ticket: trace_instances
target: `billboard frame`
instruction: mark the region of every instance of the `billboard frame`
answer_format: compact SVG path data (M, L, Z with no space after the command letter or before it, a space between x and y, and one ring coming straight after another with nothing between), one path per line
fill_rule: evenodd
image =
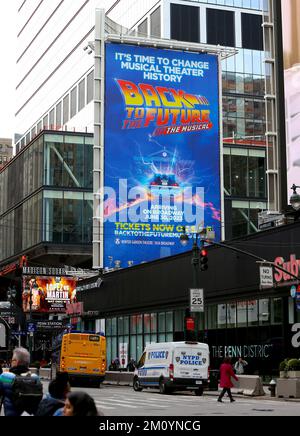
M223 240L225 236L224 209L223 164L223 149L222 145L223 131L222 102L222 74L221 61L236 54L238 50L234 48L197 43L184 42L167 39L149 38L120 34L105 34L105 9L96 9L95 26L95 64L94 87L94 152L93 185L94 189L93 200L93 268L103 270L104 264L103 258L104 254L104 211L103 207L104 193L104 136L105 128L104 124L105 104L105 46L107 42L134 45L141 47L146 47L184 51L188 53L192 52L215 55L218 61L219 81L219 133L220 155L220 182L221 214L221 239Z

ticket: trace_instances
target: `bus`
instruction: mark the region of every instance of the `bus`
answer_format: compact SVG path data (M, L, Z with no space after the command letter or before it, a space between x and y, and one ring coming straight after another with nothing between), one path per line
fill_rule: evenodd
M69 374L71 386L77 384L78 382L99 387L105 377L106 365L106 338L102 333L82 332L69 332L63 334L60 341L57 344L54 361L56 361L56 371L66 372Z

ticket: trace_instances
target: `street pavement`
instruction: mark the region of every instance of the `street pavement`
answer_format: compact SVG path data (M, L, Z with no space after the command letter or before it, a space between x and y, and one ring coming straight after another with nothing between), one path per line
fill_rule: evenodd
M98 409L105 417L145 417L165 417L186 417L195 418L203 416L210 416L214 417L221 416L300 416L300 399L292 399L272 398L268 392L265 396L257 397L246 397L242 395L234 395L235 403L230 403L228 398L224 397L222 404L217 402L218 391L205 391L202 397L195 396L192 392L176 392L170 395L163 395L154 389L143 390L142 392L135 392L132 387L126 386L111 385L103 384L100 388L72 387L73 391L78 390L88 392L94 399ZM44 393L48 393L48 381L43 381L44 389ZM1 415L3 417L3 409Z
M204 416L300 416L300 399L296 400L291 399L287 400L270 397L270 394L260 397L247 397L240 395L234 395L235 403L230 403L228 398L224 398L222 403L217 402L218 391L205 391L203 396L199 397L190 392L180 392L169 395L163 395L154 389L143 390L142 392L135 392L132 387L127 386L109 385L101 385L101 388L91 388L73 387L72 390L83 390L90 394L94 399L99 410L106 416L156 416L160 417L173 416L187 416L191 417Z

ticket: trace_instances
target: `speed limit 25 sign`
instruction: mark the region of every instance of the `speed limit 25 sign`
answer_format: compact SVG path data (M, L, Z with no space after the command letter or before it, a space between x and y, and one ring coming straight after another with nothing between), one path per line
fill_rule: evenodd
M203 289L190 289L190 311L193 312L204 312L204 306Z

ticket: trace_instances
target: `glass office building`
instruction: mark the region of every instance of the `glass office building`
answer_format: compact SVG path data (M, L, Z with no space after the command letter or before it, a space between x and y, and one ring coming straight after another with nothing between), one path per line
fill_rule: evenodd
M265 124L264 87L265 81L262 21L263 0L233 0L223 1L187 0L123 0L116 2L112 0L95 0L79 4L70 0L62 2L49 0L41 3L36 7L29 2L20 2L19 10L17 71L18 70L16 123L23 134L17 145L17 150L22 148L44 129L85 131L93 133L94 119L93 95L94 59L86 48L88 43L94 40L95 8L105 8L108 19L129 29L130 33L158 38L173 38L178 40L234 47L238 50L237 55L223 61L223 121L225 221L226 239L258 231L258 209L267 210ZM115 29L108 24L107 30L114 34Z
M73 261L81 263L91 257L92 227L92 169L93 135L85 134L74 134L66 132L49 132L45 131L39 135L23 149L0 171L0 263L19 254L37 251L37 247L51 246L46 252L53 255L51 261L57 263L59 259L55 259L56 247L63 244L68 246L64 250L67 255L75 255ZM41 250L41 255L47 253Z

